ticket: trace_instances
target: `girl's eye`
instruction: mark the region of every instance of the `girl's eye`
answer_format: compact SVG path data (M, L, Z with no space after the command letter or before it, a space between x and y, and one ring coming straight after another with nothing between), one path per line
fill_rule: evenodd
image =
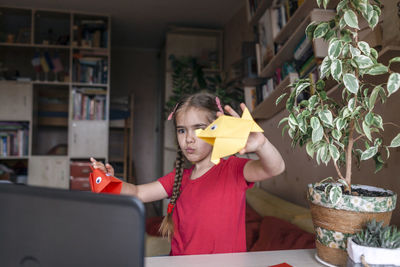
M96 184L97 184L101 183L102 179L101 177L97 177L96 180Z
M185 132L184 129L178 129L177 132L179 134L183 134Z
M217 125L212 125L210 129L213 130L215 130L217 127Z

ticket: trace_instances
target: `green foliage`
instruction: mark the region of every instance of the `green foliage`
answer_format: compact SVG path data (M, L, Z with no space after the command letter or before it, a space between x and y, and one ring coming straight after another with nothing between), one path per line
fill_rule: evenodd
M381 11L379 0L341 0L336 7L336 15L332 20L323 22L311 22L306 31L308 38L314 39L321 38L328 42L328 54L321 63L319 80L315 84L309 79L301 79L290 85L290 90L286 103L286 108L289 112L289 116L281 120L280 124L286 124L283 131L287 131L292 140L292 146L301 145L306 145L308 155L315 158L318 164L323 163L327 165L330 161L334 163L340 179L344 179L351 186L351 169L346 169L346 175L342 175L341 167L351 168L351 164L345 164L353 158L358 162L373 158L378 172L384 164L383 155L390 156L388 148L400 147L400 133L391 141L390 145L382 140L383 122L382 117L375 112L375 104L382 103L400 88L400 74L395 72L392 68L392 63L400 61L400 57L392 58L387 66L378 62L378 52L366 42L358 40L359 21L366 20L371 30L377 25ZM335 83L342 96L340 100L335 100L327 95L326 83ZM388 78L386 83L380 84L371 84L371 76L387 74ZM297 101L299 94L304 90L314 92L308 100ZM317 0L318 5L326 7L329 1ZM276 103L280 103L284 95L277 99Z
M196 59L192 57L186 57L176 58L173 54L169 58L171 61L173 72L172 76L173 84L172 94L166 103L166 112L170 112L174 108L176 104L182 97L202 91L206 91L214 94L219 97L222 103L231 105L234 109L238 110L240 103L244 101L244 97L243 90L237 86L236 81L226 81L223 74L208 74L203 71L203 66L197 63Z
M400 248L400 232L395 225L383 227L383 221L377 222L375 220L370 221L366 224L366 228L359 232L355 234L352 240L357 244L363 246L394 249Z

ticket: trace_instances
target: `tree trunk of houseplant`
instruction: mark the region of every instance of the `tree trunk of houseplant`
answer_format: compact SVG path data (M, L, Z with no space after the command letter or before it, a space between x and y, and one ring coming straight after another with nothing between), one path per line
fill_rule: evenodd
M359 189L363 189L371 191L386 192L387 196L370 197L349 195L344 194L338 199L336 203L332 203L330 197L325 195L325 191L319 187L319 184L308 184L308 196L316 237L317 257L324 262L335 265L342 266L346 266L347 260L347 255L346 250L348 237L356 232L360 231L365 225L367 221L374 219L377 221L384 221L385 226L389 224L391 216L396 204L397 195L391 191L369 186L356 185L352 185L352 191Z

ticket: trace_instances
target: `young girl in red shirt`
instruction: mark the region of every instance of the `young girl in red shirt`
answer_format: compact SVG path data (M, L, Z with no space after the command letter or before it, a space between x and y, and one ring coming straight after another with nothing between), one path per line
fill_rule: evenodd
M258 156L259 160L251 160L232 156L227 159L221 159L220 163L216 165L210 161L213 146L196 137L195 130L204 129L219 116L224 114L217 97L207 93L200 93L187 97L178 103L170 116L174 121L177 139L179 146L174 170L170 173L154 182L141 185L135 185L123 182L121 194L132 195L144 202L155 201L170 197L167 214L164 219L160 229L163 236L168 236L171 241L171 255L182 255L242 252L246 251L245 218L246 190L256 182L278 175L284 171L285 166L281 155L262 133L250 133L246 146L238 153L242 154L252 152ZM114 171L111 165L98 162L91 158L93 166L113 175ZM240 117L228 104L224 110L232 116ZM183 169L184 157L193 164L191 168ZM245 105L241 103L241 109L245 110Z

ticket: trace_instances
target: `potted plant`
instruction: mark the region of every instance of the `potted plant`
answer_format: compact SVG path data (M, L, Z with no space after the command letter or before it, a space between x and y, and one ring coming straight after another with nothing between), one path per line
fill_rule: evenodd
M383 221L379 222L372 220L367 223L365 228L348 239L347 251L349 256L348 263L352 266L364 266L374 264L378 266L383 266L392 265L400 266L400 232L395 225L383 227Z
M182 57L178 58L170 54L169 59L171 61L173 72L172 76L173 84L172 93L169 97L166 103L167 114L174 108L176 104L183 96L192 94L203 90L214 94L219 97L222 103L229 103L234 109L238 110L240 103L244 101L244 97L243 90L238 85L236 81L227 81L225 73L206 73L203 71L204 67L197 62L196 58L190 57Z
M400 62L400 57L392 58L387 65L378 63L378 52L366 42L358 40L359 20L366 20L371 30L377 25L381 11L380 0L342 0L337 4L335 17L327 22L311 22L306 31L307 36L312 39L322 38L328 42L328 55L323 60L320 67L320 77L315 83L309 79L301 79L290 85L291 92L283 94L276 100L277 104L287 96L286 107L289 115L281 120L279 124L286 124L284 128L292 139L292 146L305 146L309 156L316 159L318 164L332 162L335 167L337 174L319 183L308 185L308 197L316 234L317 260L336 265L345 265L347 261L346 241L349 236L360 229L372 218L388 224L395 206L397 195L391 191L369 186L351 184L353 162L374 159L377 171L381 170L385 159L389 158L389 148L400 146L400 133L389 143L380 135L383 130L383 119L374 109L379 101L383 102L400 88L400 74L393 71L393 63ZM339 96L335 98L326 95L333 82ZM387 77L384 84L376 84L374 77ZM298 96L307 91L311 96L304 101ZM328 6L329 0L317 0L318 5Z

